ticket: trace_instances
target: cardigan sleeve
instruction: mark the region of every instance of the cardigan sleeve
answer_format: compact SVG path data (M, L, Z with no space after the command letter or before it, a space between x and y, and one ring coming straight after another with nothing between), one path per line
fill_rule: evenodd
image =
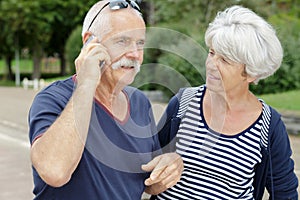
M270 138L269 142L270 152L270 165L267 177L267 183L266 187L270 195L270 199L282 200L285 199L298 200L297 186L298 188L298 180L296 175L294 172L294 162L291 157L292 153L289 138L287 133L286 128L278 113L273 109L272 115L277 115L277 119L275 123L271 124L271 129L272 131L269 136Z
M177 117L176 116L179 106L179 104L178 95L176 95L171 98L165 111L158 123L157 128L158 126L158 133L160 144L162 148L164 153L170 152L174 152L175 150L175 138L181 119Z

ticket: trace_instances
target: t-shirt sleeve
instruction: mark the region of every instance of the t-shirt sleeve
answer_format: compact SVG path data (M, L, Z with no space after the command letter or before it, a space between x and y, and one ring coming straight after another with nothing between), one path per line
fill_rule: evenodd
M52 88L49 88L49 89L41 91L34 99L30 109L28 118L29 124L29 136L30 142L31 144L45 132L54 122L61 113L68 101L68 98L61 95L61 93L57 92Z

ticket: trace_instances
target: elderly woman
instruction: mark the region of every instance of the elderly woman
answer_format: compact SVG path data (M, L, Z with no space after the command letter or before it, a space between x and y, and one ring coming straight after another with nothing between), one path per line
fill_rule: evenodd
M265 187L269 193L271 199L298 199L297 191L298 181L294 171L294 163L291 157L292 152L285 126L277 112L249 91L249 85L267 77L271 75L280 67L283 55L283 50L274 30L267 22L249 9L238 6L233 6L218 14L214 21L209 26L205 35L205 40L209 50L206 62L206 84L196 88L188 88L171 99L164 116L159 123L160 130L159 135L161 144L167 150L175 148L177 153L181 155L184 161L184 169L181 179L176 185L164 192L151 199L262 199Z

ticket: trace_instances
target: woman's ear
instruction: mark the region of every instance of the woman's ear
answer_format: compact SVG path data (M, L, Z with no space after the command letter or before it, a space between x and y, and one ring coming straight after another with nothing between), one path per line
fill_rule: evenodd
M249 83L253 83L257 78L249 76L248 74L247 77L247 82Z

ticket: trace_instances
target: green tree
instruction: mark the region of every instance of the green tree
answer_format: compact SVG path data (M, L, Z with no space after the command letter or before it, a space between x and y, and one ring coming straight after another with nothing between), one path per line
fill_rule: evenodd
M49 21L51 24L51 15L41 12L41 2L37 1L18 0L1 0L1 12L0 16L3 21L10 31L13 36L15 43L14 47L18 50L21 46L20 47L20 42L24 43L24 45L29 47L32 52L33 58L34 68L32 78L40 78L40 65L41 59L43 55L43 44L49 41L50 37L51 27L49 24Z
M5 66L4 73L2 79L5 80L13 80L12 65L11 65L14 54L14 43L13 36L14 35L10 34L9 26L6 26L4 21L0 19L0 27L2 27L2 29L0 33L0 39L1 43L0 48L0 56L1 54L5 62Z
M281 42L284 49L284 56L282 65L279 69L274 75L267 79L262 81L259 85L254 87L258 93L272 93L290 90L299 89L300 87L300 57L299 53L300 45L300 4L298 1L288 0L283 0L279 1L275 1L270 8L270 13L271 13L268 17L268 21L274 26L279 36Z
M33 58L34 67L33 71L32 78L40 78L41 74L40 70L41 60L45 54L49 54L58 53L61 60L61 70L62 74L65 74L65 63L64 52L65 42L72 31L78 24L81 24L85 13L93 2L92 1L88 3L80 1L72 0L67 1L61 0L2 0L0 3L0 20L3 25L5 30L7 30L5 37L0 38L7 43L9 43L9 38L14 38L14 48L29 47Z
M300 88L300 63L299 59L300 31L299 25L300 11L300 0L230 0L226 1L216 0L197 0L193 1L177 0L169 0L163 1L145 0L153 6L152 13L154 14L151 26L163 27L178 31L195 39L201 45L205 48L203 40L205 31L209 23L216 16L217 12L222 10L232 5L241 5L250 8L271 23L277 31L285 52L282 66L274 76L260 82L260 84L250 88L256 93L264 93L277 92ZM162 62L178 71L188 78L192 85L197 85L199 81L196 76L200 75L190 70L190 63L184 62L173 55L165 55L167 53L158 49L145 56L148 63L158 63ZM162 41L170 44L178 44L178 39L166 38Z
M66 61L65 50L66 42L72 32L77 26L82 25L85 15L88 10L97 0L87 2L75 0L67 0L69 1L61 0L50 1L46 1L45 8L45 12L53 12L54 17L51 26L52 31L51 33L50 40L46 46L46 50L47 54L51 55L52 54L57 53L60 59L61 66L60 75L66 75L66 68L67 70Z
M75 28L69 37L66 43L65 51L66 57L67 62L70 67L70 69L71 73L75 73L75 67L74 62L75 60L78 56L81 50L82 46L81 34L82 26L77 26L79 27Z

